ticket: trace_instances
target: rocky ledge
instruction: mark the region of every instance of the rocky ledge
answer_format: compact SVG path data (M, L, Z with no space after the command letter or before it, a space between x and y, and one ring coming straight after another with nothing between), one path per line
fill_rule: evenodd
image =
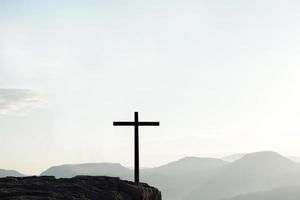
M0 199L3 200L161 200L161 193L155 188L143 183L138 183L138 184L128 181L124 181L114 177L92 176L77 176L73 178L66 179L66 178L57 179L51 176L42 176L38 177L34 176L32 177L12 177L0 178Z

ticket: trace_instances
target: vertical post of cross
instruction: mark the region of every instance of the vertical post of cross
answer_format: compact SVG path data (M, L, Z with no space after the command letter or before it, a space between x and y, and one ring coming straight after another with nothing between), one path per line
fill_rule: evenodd
M134 135L135 139L135 143L134 147L135 151L135 156L134 156L135 161L134 174L135 174L134 178L136 183L140 182L139 181L139 127L138 123L139 121L138 116L138 112L135 112L134 115L134 120L135 124L134 129L135 127L135 133Z

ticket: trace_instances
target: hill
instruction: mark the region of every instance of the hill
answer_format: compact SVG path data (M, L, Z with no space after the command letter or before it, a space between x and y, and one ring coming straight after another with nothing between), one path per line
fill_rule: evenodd
M223 198L227 198L241 194L273 189L273 188L296 184L300 183L300 166L296 163L274 152L256 152L258 153L247 154L242 158L226 166L210 180L197 186L190 194L183 198L185 200L201 199L212 200L218 200Z
M177 161L175 161L159 167L148 169L141 169L141 181L148 183L159 188L162 192L164 199L178 200L183 196L191 192L192 186L196 185L207 180L221 167L229 163L220 159L208 158L186 157ZM118 164L106 163L91 163L89 164L81 164L63 165L51 167L42 173L42 175L54 176L58 178L69 178L78 175L94 175L98 176L101 175L121 177L123 179L132 180L133 171ZM182 181L173 181L177 179Z
M214 200L222 200L232 198L242 194L249 195L261 191L267 191L276 188L295 186L300 185L300 165L277 153L269 151L258 152L245 155L241 158L232 162L227 162L221 159L209 158L187 157L158 167L146 169L141 169L141 181L148 183L160 189L164 200L193 200L197 199ZM132 180L133 171L119 164L105 163L91 163L89 164L82 164L64 165L52 167L41 174L44 175L52 175L58 177L72 177L78 175L96 175L117 176L123 179Z
M143 170L141 171L142 177L142 181L144 181L159 188L162 192L163 196L163 199L179 200L187 194L191 193L195 186L208 180L219 170L224 166L228 164L228 162L219 159L211 158L187 157L167 164L162 166L150 169Z
M210 158L190 157L186 157L177 161L171 162L165 165L159 167L148 169L144 169L143 172L146 173L154 174L174 175L174 174L181 175L193 174L203 170L211 169L220 167L225 165L229 163L225 161L220 159Z
M20 177L25 176L19 172L15 170L8 170L0 169L0 177L4 177L11 176Z
M111 163L86 163L84 164L69 164L51 167L45 171L40 174L43 176L54 176L58 178L70 178L79 175L101 176L115 176L119 177L123 179L130 179L132 178L132 174L131 170L128 169L119 164Z

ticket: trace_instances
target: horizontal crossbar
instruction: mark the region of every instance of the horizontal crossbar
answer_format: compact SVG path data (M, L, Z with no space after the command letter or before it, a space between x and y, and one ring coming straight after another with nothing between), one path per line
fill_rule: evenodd
M123 121L125 122L113 122L113 125L116 126L159 126L160 123L158 122L127 122Z

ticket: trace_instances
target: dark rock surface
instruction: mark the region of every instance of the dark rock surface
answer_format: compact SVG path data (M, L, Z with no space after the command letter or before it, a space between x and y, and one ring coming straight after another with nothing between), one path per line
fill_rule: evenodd
M66 178L56 179L50 176L44 176L38 177L32 176L34 177L12 177L0 178L0 199L3 200L161 200L161 193L155 188L143 183L136 184L132 182L120 180L119 178L96 176L79 176L72 178L64 179Z

